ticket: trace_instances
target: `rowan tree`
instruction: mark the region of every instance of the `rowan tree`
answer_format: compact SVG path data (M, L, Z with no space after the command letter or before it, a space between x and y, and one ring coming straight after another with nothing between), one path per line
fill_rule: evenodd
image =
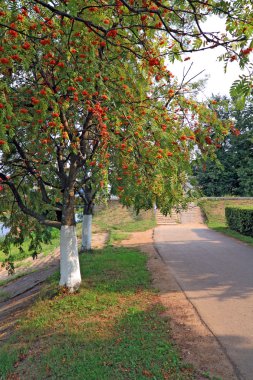
M53 2L33 1L3 1L0 13L1 39L0 51L1 95L0 102L1 120L0 143L2 151L0 173L2 189L8 198L8 202L1 202L1 211L11 211L8 203L12 202L12 215L19 210L24 214L22 229L18 225L20 221L8 216L8 221L12 226L11 233L22 240L26 232L31 230L30 218L34 219L34 230L41 232L40 224L61 229L61 284L73 291L81 284L75 229L75 206L78 195L85 203L86 230L91 221L91 209L95 196L112 189L126 206L134 205L137 210L151 207L154 201L166 213L173 206L184 202L183 191L190 165L192 151L196 153L196 144L203 155L212 153L219 141L227 132L227 125L218 119L213 108L194 100L188 95L189 83L178 83L167 66L166 58L173 60L186 52L222 45L226 50L226 57L230 59L236 50L242 51L249 38L250 32L242 36L227 4L179 1L173 5L156 2L133 2L117 1L111 4L103 1L85 4L78 1ZM204 33L199 23L210 11L216 13L222 13L229 18L228 25L234 32L230 39L215 33ZM246 62L249 52L239 55ZM39 237L34 243L39 245Z

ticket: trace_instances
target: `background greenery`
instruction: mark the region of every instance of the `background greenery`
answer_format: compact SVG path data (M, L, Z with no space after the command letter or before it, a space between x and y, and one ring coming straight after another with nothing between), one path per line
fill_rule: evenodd
M199 205L201 208L207 223L208 227L232 237L236 238L242 241L253 245L253 238L249 236L242 235L242 234L229 228L227 225L225 215L225 207L246 206L253 207L253 200L241 199L206 199L199 200Z
M194 171L199 185L202 191L205 196L224 196L228 195L247 196L253 196L253 98L250 98L243 110L234 110L230 101L226 98L214 97L221 102L217 109L219 116L223 119L229 119L234 120L234 125L230 124L232 133L227 136L219 149L217 149L217 161L208 160L204 166L196 165ZM236 129L240 130L240 135L237 135Z
M226 207L225 209L225 213L227 224L230 228L244 235L250 236L253 237L253 206L242 206L238 207Z

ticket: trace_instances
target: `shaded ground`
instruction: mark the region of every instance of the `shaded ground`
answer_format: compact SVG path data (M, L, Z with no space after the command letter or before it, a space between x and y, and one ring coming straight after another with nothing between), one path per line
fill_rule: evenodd
M39 255L38 259L34 260L31 258L26 259L23 264L17 269L16 273L23 276L22 277L15 279L4 286L0 286L0 344L9 336L22 313L38 296L44 281L59 268L60 253L58 247L51 255L47 256ZM92 248L102 248L108 238L107 233L98 233L93 236ZM0 280L9 279L6 272L2 270L0 274ZM32 263L27 269L27 262Z
M184 293L180 288L168 267L162 260L155 249L153 243L152 230L139 233L133 233L130 239L122 242L121 245L138 247L149 255L149 260L148 265L153 277L153 284L159 290L159 294L161 301L166 308L165 315L170 317L170 324L172 337L177 344L184 360L196 366L200 371L200 375L199 379L205 379L201 374L205 373L226 380L233 380L237 379L234 369L226 354L215 337L202 321L195 309Z

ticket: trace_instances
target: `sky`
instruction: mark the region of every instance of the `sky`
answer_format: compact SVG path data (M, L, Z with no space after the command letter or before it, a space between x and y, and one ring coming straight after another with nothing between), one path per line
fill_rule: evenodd
M229 89L234 81L237 79L242 72L237 62L229 62L226 73L224 73L224 62L218 62L217 57L226 51L222 48L219 47L214 49L188 54L191 58L190 60L183 62L178 62L171 66L171 72L179 78L182 78L183 69L189 68L190 64L193 63L190 73L189 79L203 70L206 70L201 75L196 78L202 79L209 75L209 81L208 79L203 95L202 93L203 98L211 96L213 94L229 95ZM205 31L224 31L224 21L216 16L212 16L205 24Z

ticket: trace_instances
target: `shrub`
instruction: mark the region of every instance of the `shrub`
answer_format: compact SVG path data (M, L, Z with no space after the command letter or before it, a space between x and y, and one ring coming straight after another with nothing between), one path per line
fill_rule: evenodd
M244 235L248 235L253 237L253 207L251 206L243 206L239 207L226 207L225 210L225 214L228 226L233 230L237 231Z

